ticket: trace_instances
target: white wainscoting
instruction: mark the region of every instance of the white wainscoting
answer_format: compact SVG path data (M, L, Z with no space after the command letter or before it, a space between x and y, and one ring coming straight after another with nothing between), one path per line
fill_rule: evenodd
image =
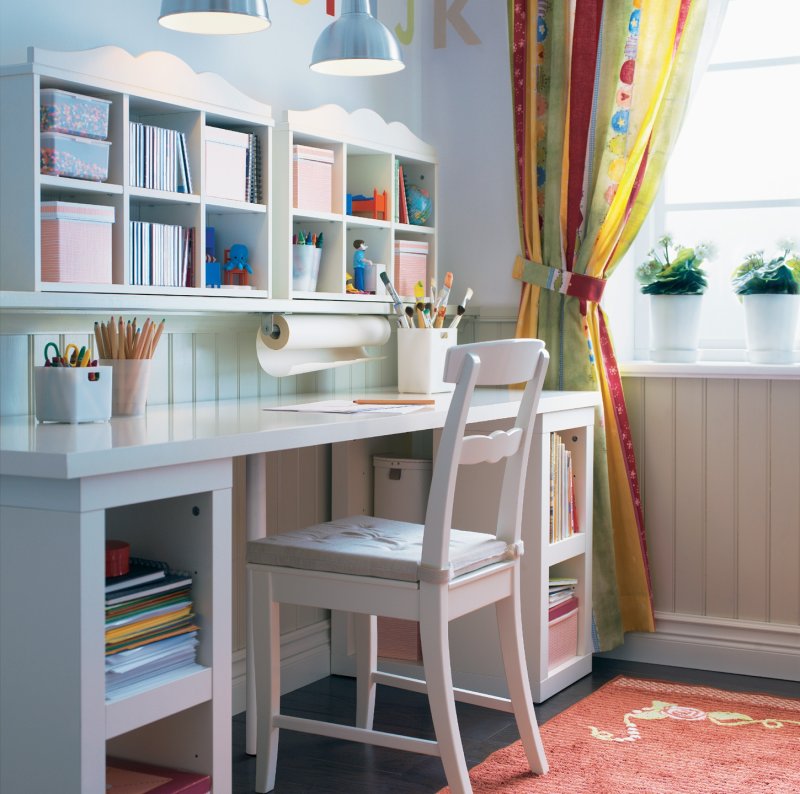
M608 654L615 657L800 680L800 380L629 377L623 380L640 476L657 622L657 633L628 635L624 646Z

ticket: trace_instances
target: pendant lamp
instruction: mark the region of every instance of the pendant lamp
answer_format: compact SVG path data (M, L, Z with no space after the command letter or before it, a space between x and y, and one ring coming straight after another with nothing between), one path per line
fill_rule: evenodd
M164 27L183 32L218 35L247 33L263 30L271 25L266 0L162 0L159 22Z
M386 74L402 70L405 66L401 58L399 44L387 27L380 22L371 12L369 0L342 0L341 16L321 33L314 47L310 68L319 73L344 76L362 76Z

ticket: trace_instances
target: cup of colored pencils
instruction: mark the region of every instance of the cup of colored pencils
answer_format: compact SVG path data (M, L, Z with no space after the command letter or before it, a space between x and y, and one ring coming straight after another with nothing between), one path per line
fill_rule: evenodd
M95 322L94 331L101 364L112 367L112 416L142 415L145 410L147 399L152 359L164 329L165 321L156 324L149 317L138 327L136 319L125 321L121 316L116 319L112 316L108 322Z

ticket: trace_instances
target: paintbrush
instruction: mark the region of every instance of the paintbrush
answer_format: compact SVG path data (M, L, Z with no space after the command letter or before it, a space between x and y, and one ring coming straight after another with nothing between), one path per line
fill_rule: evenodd
M451 329L456 329L466 309L467 304L473 295L473 289L468 288L462 301L457 308L457 314L453 319L450 326Z

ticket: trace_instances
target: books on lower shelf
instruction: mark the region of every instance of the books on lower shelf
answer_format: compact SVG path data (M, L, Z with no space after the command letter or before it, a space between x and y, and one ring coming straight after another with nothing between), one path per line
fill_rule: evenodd
M141 286L153 286L188 287L193 286L194 229L180 226L136 221L131 221L130 226L131 240L129 284Z
M131 564L135 576L126 583L136 582L131 586L115 589L119 577L107 579L105 606L105 642L106 700L110 699L122 689L145 682L150 678L195 665L198 640L192 598L192 579L189 574L173 571L163 562L133 558Z
M111 794L207 794L211 789L211 778L206 774L181 771L155 765L118 758L108 757L106 761L106 793Z

